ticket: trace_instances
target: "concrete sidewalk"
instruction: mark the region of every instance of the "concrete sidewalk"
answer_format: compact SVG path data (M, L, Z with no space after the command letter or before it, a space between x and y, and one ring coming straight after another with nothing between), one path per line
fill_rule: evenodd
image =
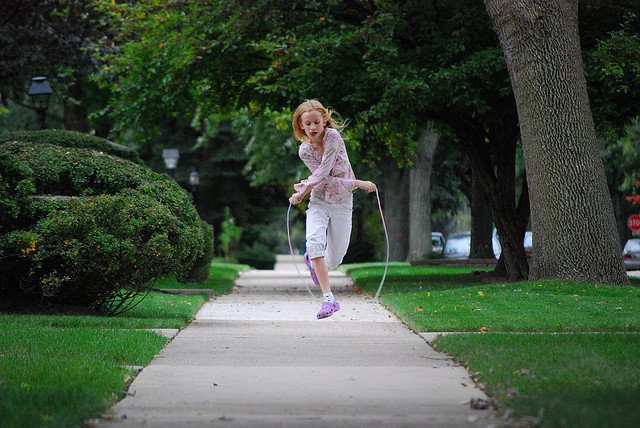
M484 393L475 387L468 373L444 355L433 350L423 338L407 329L396 317L380 305L353 291L350 279L340 272L331 272L332 287L342 306L341 310L328 319L318 321L315 316L321 305L319 291L309 278L300 256L297 262L304 279L281 257L274 271L249 271L240 276L232 293L209 301L198 312L195 321L179 333L137 377L130 387L128 396L114 407L112 418L99 421L100 426L127 427L479 427L491 424L490 410L473 410L469 404L471 399L487 399ZM305 287L305 280L316 296L312 298Z

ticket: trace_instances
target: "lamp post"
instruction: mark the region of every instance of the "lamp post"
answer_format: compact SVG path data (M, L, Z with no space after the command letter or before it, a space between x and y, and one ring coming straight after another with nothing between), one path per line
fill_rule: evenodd
M199 184L200 180L200 178L198 172L194 168L192 172L190 173L189 177L189 181L192 187L192 191L194 202L194 204L197 208L197 188Z
M174 178L175 172L179 158L179 150L175 149L164 149L162 153L162 157L163 157L168 174L170 177Z
M192 187L192 192L195 194L197 190L197 185L198 187L200 179L199 175L195 169L190 173L189 177L189 181Z
M31 98L33 105L37 115L36 130L46 129L46 111L49 105L50 97L53 92L48 82L46 77L34 77L32 80L32 84L28 93Z

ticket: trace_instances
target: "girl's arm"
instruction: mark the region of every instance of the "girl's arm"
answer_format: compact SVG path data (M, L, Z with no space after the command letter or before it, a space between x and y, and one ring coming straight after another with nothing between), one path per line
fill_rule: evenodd
M305 196L311 192L311 188L307 188L307 190L303 193L302 194L297 192L292 195L289 199L290 204L295 205L299 204L303 200Z
M355 183L356 188L359 188L366 191L368 193L375 191L377 187L376 186L373 182L369 181L357 180L356 178Z
M356 188L359 188L366 191L366 192L370 193L376 190L376 186L373 182L369 181L358 180L354 180ZM296 205L301 202L304 198L311 190L311 188L307 188L304 193L300 193L296 192L289 198L289 202L293 205Z

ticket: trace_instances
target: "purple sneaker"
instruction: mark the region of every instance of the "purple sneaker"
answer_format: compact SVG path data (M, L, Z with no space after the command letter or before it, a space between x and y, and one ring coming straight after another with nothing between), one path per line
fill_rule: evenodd
M340 310L340 306L338 302L334 301L335 302L323 302L321 309L318 313L317 316L318 319L323 319L329 317L339 310Z
M314 270L312 266L311 267L311 262L309 258L308 253L305 253L304 256L304 260L306 264L310 270L310 274L313 281L316 285L319 285L319 282Z

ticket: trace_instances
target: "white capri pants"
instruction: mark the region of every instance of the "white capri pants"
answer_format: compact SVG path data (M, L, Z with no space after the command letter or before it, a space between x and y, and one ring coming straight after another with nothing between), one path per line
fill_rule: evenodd
M336 268L341 263L349 245L352 223L352 199L344 203L329 203L321 199L311 198L306 215L306 249L311 260L323 256L329 270Z

